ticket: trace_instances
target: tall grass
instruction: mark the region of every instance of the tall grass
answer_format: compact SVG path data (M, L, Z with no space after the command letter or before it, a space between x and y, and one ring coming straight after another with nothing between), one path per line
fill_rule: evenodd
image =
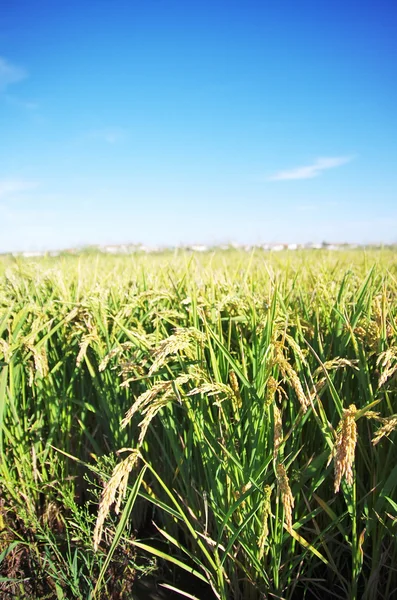
M371 252L278 254L228 252L196 257L185 253L127 258L89 256L4 264L0 287L0 349L1 555L4 593L12 597L96 598L128 597L139 589L139 577L150 572L165 589L198 598L242 599L277 598L390 598L397 587L396 565L397 471L396 433L397 311L396 257L393 252Z

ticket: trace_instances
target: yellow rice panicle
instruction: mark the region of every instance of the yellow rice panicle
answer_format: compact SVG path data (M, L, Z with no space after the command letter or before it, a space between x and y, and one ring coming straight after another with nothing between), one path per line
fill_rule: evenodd
M288 380L294 389L297 396L302 409L303 413L305 413L310 405L310 402L304 393L302 385L296 372L285 357L283 356L282 352L278 349L276 356L276 361L279 366L284 378Z
M338 427L338 432L335 445L334 468L335 475L334 488L336 494L339 491L342 478L343 476L349 485L353 485L353 469L355 454L355 450L357 439L357 428L355 418L357 410L355 405L351 404L348 409L344 409L342 418Z
M390 435L397 427L397 414L388 417L380 419L383 424L376 432L376 434L372 440L372 444L375 445L384 437Z
M242 401L239 386L238 379L236 373L232 370L229 374L229 378L230 386L233 391L237 404L237 409L241 409L242 405Z
M274 459L277 457L279 448L283 438L282 423L281 411L274 402L273 406L274 424L274 438L273 455Z
M294 501L289 483L289 480L287 475L286 470L283 464L278 464L276 468L277 477L279 488L281 494L281 498L284 509L285 522L288 529L292 529L292 510L294 506Z
M185 352L188 356L192 357L193 355L191 347L193 342L205 343L205 335L197 329L190 327L192 328L176 328L175 333L159 343L158 347L153 352L154 361L149 371L149 376L150 376L157 371L166 363L169 356L176 354L179 352Z
M260 535L258 539L259 555L259 559L262 559L265 553L265 546L267 538L269 533L268 520L271 513L271 493L272 491L270 486L266 485L264 489L264 496L262 508L262 512L261 525L262 527Z
M102 537L104 524L111 507L116 500L116 494L118 497L115 509L117 514L118 513L127 488L128 480L130 474L140 457L139 450L133 449L126 459L125 459L115 467L111 477L106 484L102 493L97 519L94 532L94 551L98 549Z
M139 424L141 431L138 442L139 446L142 445L146 433L151 421L156 415L162 407L166 406L170 402L171 398L177 395L176 391L177 387L186 383L191 379L192 374L184 374L174 380L158 382L148 390L139 396L126 414L121 423L122 428L126 427L136 413L140 412L144 417Z
M125 415L125 416L121 423L121 428L125 428L129 423L135 414L139 411L144 407L149 404L161 393L165 393L169 392L172 388L172 382L168 381L161 381L154 384L151 388L147 390L138 397L130 408Z
M270 407L274 400L275 393L278 389L278 384L276 380L273 376L270 376L267 382L266 387L265 406L266 408Z
M383 369L378 382L378 389L384 385L397 371L397 349L394 347L392 347L380 354L377 360L377 366Z

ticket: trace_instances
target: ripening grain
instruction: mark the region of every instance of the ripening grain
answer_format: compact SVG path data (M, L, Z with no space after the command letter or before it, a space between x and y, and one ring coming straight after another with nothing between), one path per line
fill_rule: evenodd
M396 442L397 386L397 267L395 251L326 252L247 253L232 251L197 256L186 253L113 257L86 254L33 261L0 261L0 513L1 593L3 598L130 598L142 592L142 582L157 580L199 598L229 600L314 597L374 600L391 597L396 586L397 458Z

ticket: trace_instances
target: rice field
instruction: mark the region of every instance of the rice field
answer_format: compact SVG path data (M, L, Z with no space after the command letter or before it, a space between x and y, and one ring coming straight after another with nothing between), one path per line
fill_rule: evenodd
M397 594L397 435L397 253L391 250L343 252L307 251L277 253L228 251L199 255L184 252L123 257L88 254L31 260L0 258L0 590L2 598L94 599L187 598L230 600L345 598L351 600L388 600Z

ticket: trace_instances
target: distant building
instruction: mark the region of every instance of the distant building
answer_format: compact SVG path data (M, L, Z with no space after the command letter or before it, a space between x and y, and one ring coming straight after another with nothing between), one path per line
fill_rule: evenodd
M28 251L26 252L22 252L21 255L26 258L30 258L37 257L45 256L46 253L41 251Z
M190 246L190 249L195 252L206 252L208 249L209 248L205 245L194 245Z

